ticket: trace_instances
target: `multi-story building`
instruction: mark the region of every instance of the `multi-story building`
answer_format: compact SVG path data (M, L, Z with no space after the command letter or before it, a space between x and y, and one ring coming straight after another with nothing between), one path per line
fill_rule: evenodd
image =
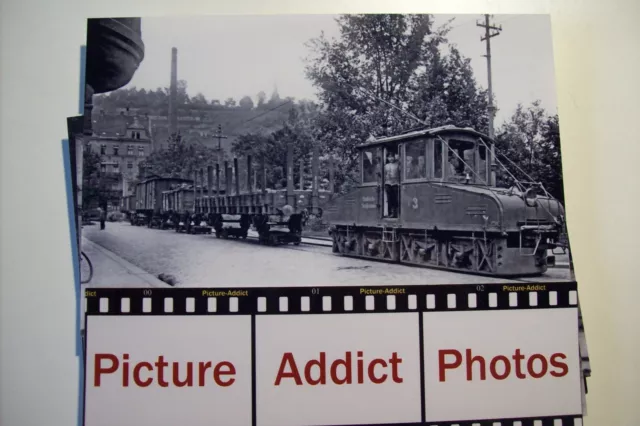
M132 116L121 113L117 115L110 115L102 114L94 120L94 133L88 144L89 149L101 156L101 172L107 176L117 177L111 189L119 191L123 196L132 194L133 189L131 183L140 176L140 165L152 151L152 142L147 128L142 124L137 116Z

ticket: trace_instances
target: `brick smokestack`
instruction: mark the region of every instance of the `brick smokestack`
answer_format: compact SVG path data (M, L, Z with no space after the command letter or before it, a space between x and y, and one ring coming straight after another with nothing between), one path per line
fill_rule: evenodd
M171 136L177 134L177 66L177 48L173 47L172 49L171 64L171 73L169 107L169 132Z

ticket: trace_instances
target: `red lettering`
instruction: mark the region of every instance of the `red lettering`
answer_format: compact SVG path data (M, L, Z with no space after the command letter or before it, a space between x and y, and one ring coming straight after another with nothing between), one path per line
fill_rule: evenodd
M391 359L389 361L392 367L392 377L394 382L397 383L402 383L403 379L399 377L398 368L398 364L402 363L402 359L398 357L397 352L393 352Z
M284 354L281 363L278 373L276 377L274 385L279 386L282 379L285 378L293 378L298 386L302 385L302 382L293 354L288 352ZM286 365L289 364L291 372L285 372Z
M525 358L524 355L521 354L520 349L516 349L514 356L512 357L516 363L515 364L515 373L518 379L525 379L526 375L522 373L521 365L521 361Z
M305 367L305 378L308 384L314 386L320 384L326 384L326 353L320 351L319 360L312 360L308 361ZM318 379L313 379L311 375L311 369L316 365L319 369L319 375Z
M140 387L146 387L150 386L153 381L152 377L147 379L148 380L142 381L140 378L140 371L143 367L148 369L149 371L153 371L153 365L147 362L140 362L134 367L133 374L133 379L136 385Z
M358 383L360 384L364 383L364 365L363 367L364 362L361 358L357 360L357 365ZM358 351L357 353L357 357L359 358L363 357L363 351Z
M549 357L542 354L535 353L530 356L524 355L520 349L516 349L511 357L503 355L496 355L489 361L489 373L496 380L504 380L508 378L513 370L515 370L515 376L521 380L529 378L539 379L544 377L549 373L554 377L562 377L568 374L568 364L562 361L567 359L566 355L562 353L555 353ZM447 349L438 351L439 363L439 382L446 382L446 371L455 369L461 366L463 361L462 352L454 349ZM474 372L479 374L479 380L486 380L486 361L490 358L480 355L474 356L471 349L466 349L464 358L466 373L466 381L474 381ZM479 368L474 370L474 364Z
M199 386L202 387L204 386L206 369L211 368L212 363L210 362L200 362L199 365Z
M557 361L557 358L566 359L566 355L560 353L556 353L551 356L550 361L551 365L556 368L560 369L560 372L555 371L551 371L550 374L555 377L561 377L565 376L568 372L568 367L566 363Z
M124 359L123 366L123 372L122 379L123 387L128 387L129 385L129 364L128 362L129 358L129 354L123 354L123 361Z
M111 354L96 354L94 358L94 386L99 387L101 383L101 374L111 374L117 371L119 364L117 357ZM107 368L102 366L102 360L111 360L111 366Z
M191 387L193 386L193 362L187 362L187 370L186 379L183 381L180 380L179 375L179 362L173 362L173 382L176 387L182 387L186 386Z
M164 367L168 367L168 363L164 361L164 357L163 356L159 356L157 361L155 365L158 370L158 382L159 386L164 387L168 387L169 383L168 382L164 380Z
M492 376L497 380L504 380L509 376L511 369L510 361L506 356L498 355L491 360L490 365L490 371ZM504 370L503 374L498 374L496 369L496 365L498 361L502 361L504 364Z
M458 368L462 362L462 356L460 352L456 350L439 350L439 381L444 383L445 379L445 370ZM452 363L446 363L445 357L448 355L452 355L455 357L455 361Z
M480 356L481 355L476 356L472 356L472 352L471 349L466 349L466 363L467 377L467 381L473 380L473 363L477 361L480 367L480 380L486 380L486 365L484 357Z
M213 376L214 380L218 386L225 387L231 386L235 382L235 378L230 378L224 382L219 376L226 375L235 375L236 371L234 365L229 362L224 361L219 363L215 366ZM223 371L221 370L226 367L227 371Z
M540 378L544 376L547 372L548 366L546 358L540 354L533 354L529 359L527 363L527 369L529 374L534 378ZM534 363L537 358L541 361L542 368L540 372L536 373L534 369Z
M331 364L330 371L331 379L336 385L351 384L352 382L351 355L351 352L345 352L345 360L338 359ZM338 378L337 372L337 368L342 365L345 369L345 374L344 379Z
M381 377L379 378L378 379L375 375L375 368L376 364L381 364L383 368L384 368L388 367L385 361L381 359L374 359L369 365L368 370L368 374L370 381L376 384L380 384L384 382L387 378L387 374L383 373Z

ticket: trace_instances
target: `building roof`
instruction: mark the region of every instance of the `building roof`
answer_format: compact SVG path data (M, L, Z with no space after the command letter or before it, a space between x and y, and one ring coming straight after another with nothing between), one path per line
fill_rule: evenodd
M134 116L133 121L132 123L128 125L127 129L138 130L146 130L144 126L140 123L137 116Z
M94 135L102 137L125 137L127 129L140 130L148 130L140 121L140 119L136 116L121 114L109 114L97 113L92 115L93 120L92 124Z

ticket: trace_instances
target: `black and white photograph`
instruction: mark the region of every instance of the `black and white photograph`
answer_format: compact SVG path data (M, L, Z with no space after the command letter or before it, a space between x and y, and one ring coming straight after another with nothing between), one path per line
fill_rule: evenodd
M367 14L361 15L288 15L88 19L83 130L75 135L76 199L81 283L93 287L233 287L449 284L532 284L574 280L566 217L550 18L546 15L492 15Z

